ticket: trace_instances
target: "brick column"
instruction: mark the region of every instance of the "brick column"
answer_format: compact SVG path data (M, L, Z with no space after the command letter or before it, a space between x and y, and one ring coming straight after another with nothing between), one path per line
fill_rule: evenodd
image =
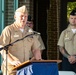
M47 33L48 35L47 36L48 36L48 39L47 40L48 40L47 45L48 48L47 48L48 50L47 50L47 57L48 59L58 59L58 55L59 55L57 50L57 39L58 39L57 37L59 36L57 34L58 34L58 24L59 24L59 9L58 9L59 6L58 5L59 2L57 0L50 0L50 9L48 10L48 22L47 23L48 23L48 26L47 26ZM58 2L58 3L57 3Z

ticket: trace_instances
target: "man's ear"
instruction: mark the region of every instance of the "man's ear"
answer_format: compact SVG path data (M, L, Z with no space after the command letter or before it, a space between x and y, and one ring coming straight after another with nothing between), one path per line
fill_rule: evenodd
M16 19L16 16L14 14L14 19Z

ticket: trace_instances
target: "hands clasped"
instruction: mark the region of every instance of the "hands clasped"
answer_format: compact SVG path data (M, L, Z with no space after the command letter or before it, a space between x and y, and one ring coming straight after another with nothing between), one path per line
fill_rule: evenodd
M70 61L70 64L74 64L76 61L76 56L72 56L74 55L68 57L68 59L69 63Z

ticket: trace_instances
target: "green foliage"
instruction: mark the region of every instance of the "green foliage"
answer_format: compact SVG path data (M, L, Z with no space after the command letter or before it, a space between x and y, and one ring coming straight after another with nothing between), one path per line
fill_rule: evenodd
M68 2L67 5L67 20L69 17L70 12L74 9L76 9L76 2Z

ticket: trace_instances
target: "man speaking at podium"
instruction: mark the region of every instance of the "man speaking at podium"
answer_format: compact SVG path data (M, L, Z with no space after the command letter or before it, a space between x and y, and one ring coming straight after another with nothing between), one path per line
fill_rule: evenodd
M41 48L41 44L38 39L36 35L39 35L37 34L32 33L34 32L29 32L30 29L33 30L29 27L27 27L26 22L27 22L28 14L27 9L25 5L24 5L20 7L15 11L15 13L14 17L15 21L13 24L6 26L2 32L0 39L0 43L1 47L4 47L1 51L1 54L3 58L3 62L1 67L3 74L4 75L6 75L7 72L7 75L16 75L16 72L12 71L12 69L16 66L17 66L22 63L28 60L29 60L30 56L30 52L34 53L33 54L33 58L36 60L40 60L42 59L41 55L41 51L39 50L43 50ZM11 46L5 47L10 44L11 43L13 43L13 45ZM16 42L15 41L19 39L21 39L22 37L23 39ZM8 51L7 54L7 56L6 55L6 50ZM29 35L28 37L24 37L28 35ZM5 59L7 58L7 60ZM34 35L31 35L32 34ZM7 62L7 65L6 63Z

